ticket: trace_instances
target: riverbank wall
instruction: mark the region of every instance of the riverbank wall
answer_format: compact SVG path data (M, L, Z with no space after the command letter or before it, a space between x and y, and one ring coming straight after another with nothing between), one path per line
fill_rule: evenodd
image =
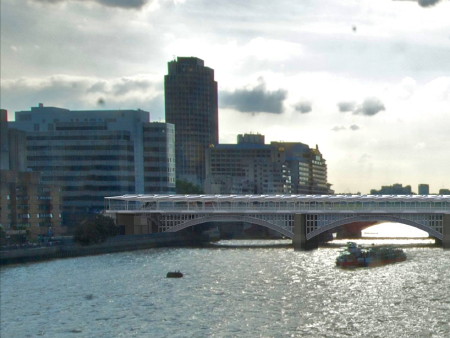
M157 233L145 235L126 235L113 237L102 243L86 246L80 245L75 243L62 245L17 249L0 251L0 265L17 264L42 261L52 259L87 256L118 252L139 250L162 247L174 247L201 246L210 241L209 237L200 235L175 233Z

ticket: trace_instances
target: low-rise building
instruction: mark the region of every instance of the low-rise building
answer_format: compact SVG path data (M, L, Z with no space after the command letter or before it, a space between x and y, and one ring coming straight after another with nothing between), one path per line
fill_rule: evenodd
M439 191L439 195L450 195L450 189L440 189Z
M394 184L390 186L382 186L381 190L371 189L370 194L373 195L410 195L412 194L412 190L410 185L403 187L402 184Z
M22 172L16 171L0 170L0 225L9 236L22 234L31 239L36 239L40 235L62 235L66 230L62 227L61 206L61 192L59 186L42 184L41 179L41 174L37 172Z
M430 194L429 189L429 185L427 184L419 184L418 187L418 194L421 195L428 195Z

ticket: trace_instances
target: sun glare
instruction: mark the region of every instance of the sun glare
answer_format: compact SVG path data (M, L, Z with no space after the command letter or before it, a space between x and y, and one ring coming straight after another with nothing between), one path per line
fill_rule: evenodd
M419 238L423 238L429 236L427 232L421 230L411 226L405 224L397 223L388 222L374 225L362 231L362 237L398 237Z

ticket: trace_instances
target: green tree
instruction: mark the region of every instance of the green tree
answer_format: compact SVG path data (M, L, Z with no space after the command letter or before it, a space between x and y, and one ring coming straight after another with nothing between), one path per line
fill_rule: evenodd
M181 180L176 180L176 193L179 194L203 194L203 190L198 186L191 183L187 181Z
M115 236L119 233L118 228L115 224L113 219L107 216L101 215L99 214L88 218L82 221L76 228L74 234L74 240L80 244L87 245L104 242L107 238Z

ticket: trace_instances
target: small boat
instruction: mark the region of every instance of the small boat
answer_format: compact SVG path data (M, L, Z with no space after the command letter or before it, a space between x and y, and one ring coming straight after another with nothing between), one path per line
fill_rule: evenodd
M406 254L401 249L383 246L379 247L362 248L353 242L348 242L346 249L336 258L336 266L345 268L366 267L373 267L400 262L406 260Z
M172 272L168 272L166 276L166 278L182 278L184 274L179 271L174 271Z

